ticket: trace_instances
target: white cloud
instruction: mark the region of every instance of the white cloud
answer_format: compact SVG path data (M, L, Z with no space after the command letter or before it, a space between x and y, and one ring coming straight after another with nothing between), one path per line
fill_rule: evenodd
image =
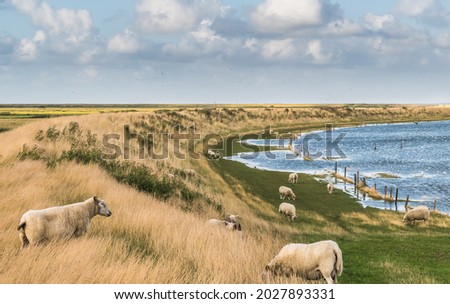
M400 0L397 5L397 10L401 13L408 16L416 18L421 21L425 24L434 26L439 27L447 27L450 23L450 11L448 7L443 6L439 0Z
M327 25L323 32L325 34L336 36L345 36L361 34L364 30L363 27L359 24L353 22L353 21L343 18L345 19L341 19L333 21Z
M136 23L138 28L144 32L149 33L175 33L188 31L193 29L201 20L209 18L219 15L223 15L227 13L228 7L222 6L219 0L195 0L191 1L181 0L167 0L163 1L143 0L136 6L137 19Z
M116 35L111 38L108 42L107 47L108 51L112 52L121 53L134 53L140 50L141 47L139 42L135 33L127 29L122 33Z
M388 26L394 24L395 20L394 16L390 15L376 15L372 13L367 13L364 19L365 21L365 26L369 29L373 31L379 31L385 29L387 25Z
M269 59L284 60L291 59L295 54L295 48L293 39L285 39L281 40L271 40L264 43L261 50L261 54L264 58Z
M168 44L163 47L163 51L168 53L175 54L181 54L195 56L220 52L224 53L227 46L227 40L219 35L214 31L210 28L212 23L211 20L203 20L195 31L190 32L184 37L181 40L178 44Z
M435 0L400 0L397 5L398 10L402 13L409 16L418 16L422 14L427 10L435 6L436 2Z
M38 54L38 49L41 44L46 40L46 36L44 32L42 31L37 31L33 38L29 39L25 38L21 40L17 48L16 53L17 58L22 61L31 61L35 60Z
M338 5L333 5L324 0L266 0L257 6L250 14L250 22L257 31L264 33L281 33L298 30L304 27L321 25L328 21L327 20L340 12Z
M331 54L324 54L321 41L316 39L309 42L307 48L307 54L311 55L315 63L322 64L328 63L331 58Z
M64 51L72 47L77 47L88 39L91 33L93 23L90 14L87 10L73 10L65 8L61 9L55 9L46 2L41 2L34 0L11 0L11 2L18 10L32 19L33 23L49 32L50 36L55 37L54 41L57 47L58 48Z

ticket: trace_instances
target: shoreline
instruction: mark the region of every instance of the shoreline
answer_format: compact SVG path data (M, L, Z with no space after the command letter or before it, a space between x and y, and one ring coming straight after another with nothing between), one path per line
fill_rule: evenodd
M334 186L351 197L356 199L359 204L365 208L370 207L382 210L387 210L401 212L405 209L403 206L408 199L408 203L432 203L432 199L414 198L398 198L398 208L395 207L395 198L386 196L379 192L375 192L377 197L371 197L377 189L367 186L362 187L358 186L358 191L350 190L344 190L349 188L354 189L354 185L348 181L345 183L340 176L330 169L306 170L290 170L271 168L259 165L252 164L240 156L248 153L249 155L256 154L251 159L257 158L260 154L268 151L289 153L291 151L288 147L271 144L271 141L286 141L289 139L279 138L280 139L252 139L240 140L239 143L264 149L257 152L253 151L249 152L237 152L223 158L243 164L248 168L255 169L262 171L277 172L282 172L286 173L295 172L308 175L316 179L318 183L328 182L335 178ZM365 127L388 125L402 125L417 124L431 122L446 122L450 121L449 119L442 119L438 120L426 120L402 122L389 122L362 124L333 128L333 130L338 130ZM294 140L298 139L309 134L324 132L327 129L319 129L306 132L300 136L297 136ZM330 162L330 166L340 160L329 160L322 158L313 161L325 161ZM380 174L380 172L373 171L366 173L360 173L366 177L368 173L372 178L374 174ZM256 140L267 140L270 142L262 144L248 142ZM301 161L308 161L297 155L292 158ZM445 215L450 215L444 207L444 211L437 211ZM406 178L403 174L396 177L401 179ZM233 158L237 157L241 158L238 160ZM434 211L429 205L430 210Z

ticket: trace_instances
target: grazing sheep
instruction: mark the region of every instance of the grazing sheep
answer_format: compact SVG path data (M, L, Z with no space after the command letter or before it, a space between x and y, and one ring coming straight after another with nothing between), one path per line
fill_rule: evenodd
M288 182L291 183L297 183L298 179L298 174L296 173L293 173L289 174Z
M284 202L279 205L279 213L282 213L292 221L295 221L296 217L297 219L296 213L296 209L294 205L289 203Z
M296 196L290 187L280 186L279 189L280 199L286 199L286 197L289 201L291 199L295 200Z
M192 169L185 169L184 172L186 175L186 177L191 178L195 177L196 173L196 171Z
M265 268L261 277L265 283L269 283L270 275L281 276L283 275L288 277L295 276L308 280L316 280L324 278L328 284L337 283L337 276L342 274L343 266L342 253L336 242L328 240L329 241L322 241L310 244L289 244L283 247L276 257L275 256Z
M327 184L327 190L329 194L333 194L332 193L334 189L334 184L330 182Z
M225 220L211 219L206 222L207 224L208 225L212 227L224 227L226 230L231 231L237 231L242 237L242 229L240 224L236 222L230 222Z
M222 159L222 154L218 152L215 152L210 149L207 152L207 154L210 159L219 160L221 157Z
M406 213L403 218L403 221L411 222L416 223L416 220L422 220L425 222L427 221L430 215L430 212L427 206L418 206L414 208L406 212Z
M105 202L94 196L83 202L62 206L53 207L40 210L30 210L23 214L18 227L20 240L22 244L22 248L29 244L36 245L43 242L61 239L68 239L72 237L78 237L84 234L87 230L90 224L91 219L97 214L108 217L112 214Z

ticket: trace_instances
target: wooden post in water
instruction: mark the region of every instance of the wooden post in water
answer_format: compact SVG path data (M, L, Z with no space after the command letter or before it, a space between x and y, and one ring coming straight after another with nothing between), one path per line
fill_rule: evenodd
M387 191L387 186L385 186L384 189L384 201L386 201Z
M335 174L337 174L337 169L338 165L336 161L335 163Z
M390 197L392 200L393 196L393 189L391 185L390 190Z
M437 213L437 201L435 197L434 202L434 211L432 212Z
M354 191L356 194L357 188L357 175L355 172L354 177Z
M397 205L398 199L398 188L396 188L395 201L395 210L398 211Z
M377 186L375 182L374 185L374 190L377 191Z
M405 210L407 213L408 209L409 197L410 197L408 193L405 204Z
M344 191L346 191L346 179L347 171L347 167L344 167Z

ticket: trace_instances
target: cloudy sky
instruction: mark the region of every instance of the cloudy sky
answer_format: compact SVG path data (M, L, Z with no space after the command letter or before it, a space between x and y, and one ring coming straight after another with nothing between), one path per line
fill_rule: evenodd
M450 0L384 0L372 1L350 0L115 0L102 1L81 0L0 0L0 103L306 103L347 102L450 103Z

